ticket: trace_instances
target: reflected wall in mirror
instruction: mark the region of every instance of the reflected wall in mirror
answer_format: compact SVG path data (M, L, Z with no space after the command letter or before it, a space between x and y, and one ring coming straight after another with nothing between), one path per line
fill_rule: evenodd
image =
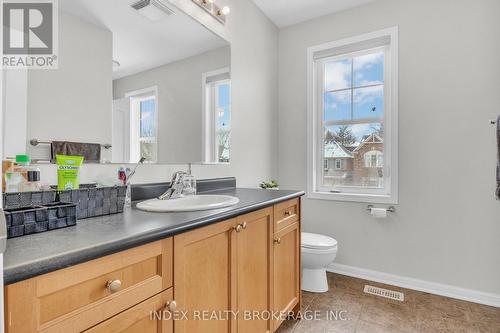
M127 0L59 0L59 68L51 70L28 70L10 69L5 71L4 117L5 121L4 144L4 158L26 153L34 159L50 161L52 151L59 149L50 142L59 141L101 144L101 163L136 163L143 155L148 163L172 164L206 162L230 162L231 103L230 45L167 1L163 0L144 1L134 4Z

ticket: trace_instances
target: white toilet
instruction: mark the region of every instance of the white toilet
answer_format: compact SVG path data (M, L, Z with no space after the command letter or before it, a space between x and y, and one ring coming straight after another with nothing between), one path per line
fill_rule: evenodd
M302 290L319 293L328 291L328 285L326 273L326 267L335 260L337 252L337 241L330 237L324 235L302 232L301 246L302 260Z

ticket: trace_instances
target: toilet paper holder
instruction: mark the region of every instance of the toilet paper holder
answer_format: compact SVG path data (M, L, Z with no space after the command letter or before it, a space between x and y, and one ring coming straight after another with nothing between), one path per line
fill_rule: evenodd
M386 209L388 213L389 212L394 213L396 210L394 206L391 206ZM366 209L366 210L370 212L373 207L374 209L374 206L372 205L368 205Z

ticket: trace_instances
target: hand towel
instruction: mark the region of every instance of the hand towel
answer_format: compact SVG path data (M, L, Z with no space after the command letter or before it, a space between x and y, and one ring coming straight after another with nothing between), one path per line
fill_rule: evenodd
M89 143L69 142L65 141L52 141L51 148L51 159L54 163L56 155L84 156L84 163L100 163L101 157L101 144Z
M497 119L496 123L497 147L497 160L496 179L496 196L497 200L500 200L500 116L498 116Z

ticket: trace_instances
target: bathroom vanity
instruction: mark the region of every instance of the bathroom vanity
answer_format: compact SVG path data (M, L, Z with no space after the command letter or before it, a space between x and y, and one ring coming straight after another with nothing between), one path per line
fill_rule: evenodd
M303 192L231 188L212 192L239 197L240 202L233 207L211 211L183 213L151 213L132 208L120 214L82 220L76 227L10 239L5 257L5 297L6 331L10 333L21 332L174 332L178 333L215 332L275 332L284 318L268 318L269 313L275 311L298 311L300 307L300 197ZM262 320L245 320L251 311L258 311ZM163 316L161 321L154 314Z
M235 188L234 180L208 192L213 195L237 197L240 201L229 207L203 211L159 213L150 210L166 209L165 202L140 209L133 207L121 213L78 220L77 226L9 239L4 257L5 326L8 333L51 332L106 332L249 333L274 332L285 317L271 317L272 312L298 311L300 307L300 203L301 191L277 191ZM167 168L153 164L184 166L188 170L191 164L243 164L250 160L235 161L231 138L247 139L245 131L239 134L231 124L232 103L231 43L208 28L204 18L194 14L197 9L204 15L209 15L199 4L177 1L182 8L169 1L143 1L59 0L57 10L59 63L56 70L8 71L4 79L5 119L3 138L3 159L24 153L43 163L42 180L55 184L56 168L50 164L61 143L87 148L91 145L94 158L83 161L117 165L113 167L82 166L82 171L92 169L96 177L87 175L88 182L112 185L128 166L141 161L149 179L164 181ZM205 205L210 200L191 197L190 206ZM245 182L257 185L265 175L256 174ZM158 192L136 199L141 200L155 198L165 192L164 188ZM76 153L64 151L63 155L81 155L89 150L81 148ZM208 194L204 184L197 184L199 192ZM220 13L212 18L224 24Z

